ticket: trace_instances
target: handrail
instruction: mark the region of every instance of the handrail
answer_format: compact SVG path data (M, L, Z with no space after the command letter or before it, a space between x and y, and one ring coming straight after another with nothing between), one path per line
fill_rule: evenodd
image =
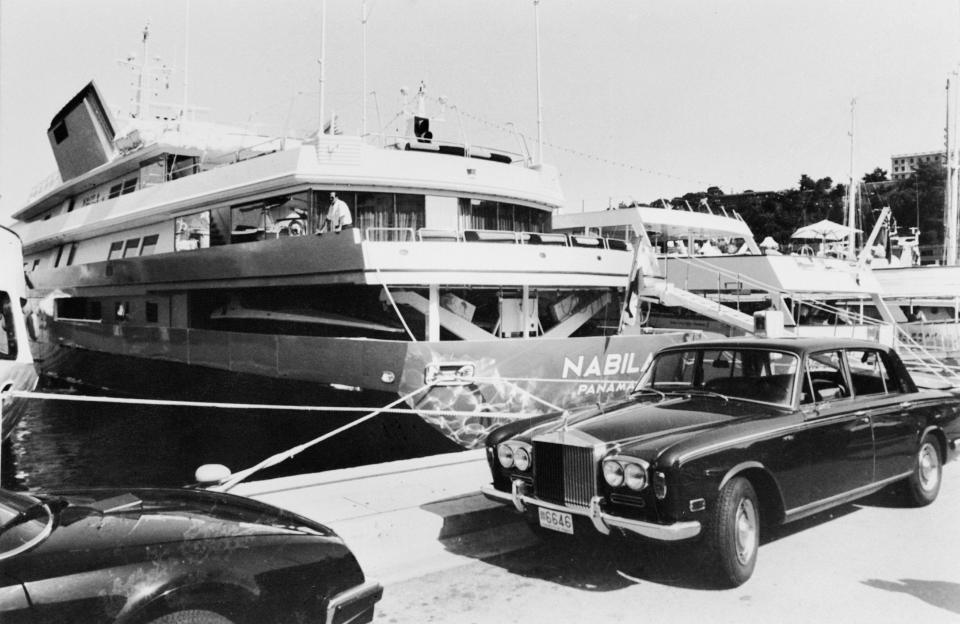
M370 233L387 233L385 240L378 240L375 242L404 242L417 240L416 234L413 228L391 227L369 227L364 230L364 240L370 241L374 240ZM407 236L401 238L399 235L401 232ZM398 233L397 238L390 235L394 233Z
M615 251L633 251L633 244L618 238L570 234L557 232L535 232L504 230L470 229L459 230L436 228L418 228L420 229L393 227L368 227L363 230L365 241L376 242L411 242L502 243L522 245L576 247L601 249ZM375 236L383 233L387 236Z

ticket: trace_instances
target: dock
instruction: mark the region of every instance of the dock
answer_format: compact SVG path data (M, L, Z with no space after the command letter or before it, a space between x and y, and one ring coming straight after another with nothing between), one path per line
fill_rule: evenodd
M535 542L535 538L521 518L512 509L487 500L479 492L479 487L491 480L483 449L479 449L303 475L242 483L231 492L284 508L324 524L339 534L354 552L366 575L387 584L399 582L427 573L456 567L477 559L512 551Z

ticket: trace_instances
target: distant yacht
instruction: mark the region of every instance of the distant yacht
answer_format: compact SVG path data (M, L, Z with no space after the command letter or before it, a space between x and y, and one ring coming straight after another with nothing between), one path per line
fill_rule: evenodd
M27 291L23 274L18 268L23 261L21 239L11 230L0 225L0 303L0 402L0 417L0 440L6 440L24 414L27 403L25 399L10 397L7 393L11 391L29 391L35 389L38 379L28 342L28 332L22 304L26 299Z
M711 206L705 201L697 206L660 201L658 205L626 204L618 209L588 211L557 216L554 229L571 234L589 234L636 243L641 235L657 258L655 266L646 269L639 295L640 314L646 324L663 329L692 329L726 335L754 333L757 313L777 312L785 331L791 334L854 337L879 339L878 332L886 332L885 342L893 343L894 314L882 301L880 285L870 270L846 259L801 255L786 255L758 246L748 225L737 212Z

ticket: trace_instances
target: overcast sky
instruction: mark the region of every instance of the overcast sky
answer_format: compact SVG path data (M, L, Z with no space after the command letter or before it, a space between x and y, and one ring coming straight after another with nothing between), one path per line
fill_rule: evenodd
M851 100L856 98L853 155L856 178L878 166L889 169L889 155L941 149L946 111L944 84L960 60L960 3L956 0L601 0L542 0L539 7L544 160L559 167L569 210L606 205L607 198L649 200L718 185L726 192L794 188L802 173L846 182L850 171ZM116 62L131 53L140 56L143 25L150 22L150 52L176 68L162 101L182 102L186 67L188 101L207 120L306 130L317 125L321 0L193 0L85 0L0 0L0 218L22 206L32 187L56 169L45 134L52 116L91 79L95 79L113 111L130 110L132 73ZM429 93L456 105L471 143L518 149L518 140L494 131L510 123L529 136L528 146L537 149L535 12L533 0L368 0L367 53L367 125L373 132L397 114L400 88L426 82ZM362 97L360 0L327 0L326 112L336 111L347 133L360 130ZM454 139L459 132L455 114L436 130Z

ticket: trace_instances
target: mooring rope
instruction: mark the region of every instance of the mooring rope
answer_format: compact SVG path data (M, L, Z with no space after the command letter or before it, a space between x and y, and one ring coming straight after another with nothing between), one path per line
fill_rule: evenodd
M312 411L341 413L346 412L368 412L372 410L388 411L392 413L402 414L436 416L454 416L492 418L507 418L522 419L539 415L539 413L524 412L496 413L474 411L417 409L392 407L386 408L338 406L298 405L211 402L153 399L144 399L50 393L33 391L10 390L1 394L5 397L72 402L87 402L155 406L192 407L223 409L267 410L278 411ZM429 386L425 386L407 396L411 396Z
M361 424L394 407L426 389L432 387L432 383L423 386L372 412L345 425L324 434L314 439L272 456L251 467L235 473L223 483L207 488L214 491L227 492L249 476L260 470L280 463L319 443Z
M374 266L374 267L385 293L400 321L412 342L417 342L417 340L407 324L397 305L383 276L379 266Z

